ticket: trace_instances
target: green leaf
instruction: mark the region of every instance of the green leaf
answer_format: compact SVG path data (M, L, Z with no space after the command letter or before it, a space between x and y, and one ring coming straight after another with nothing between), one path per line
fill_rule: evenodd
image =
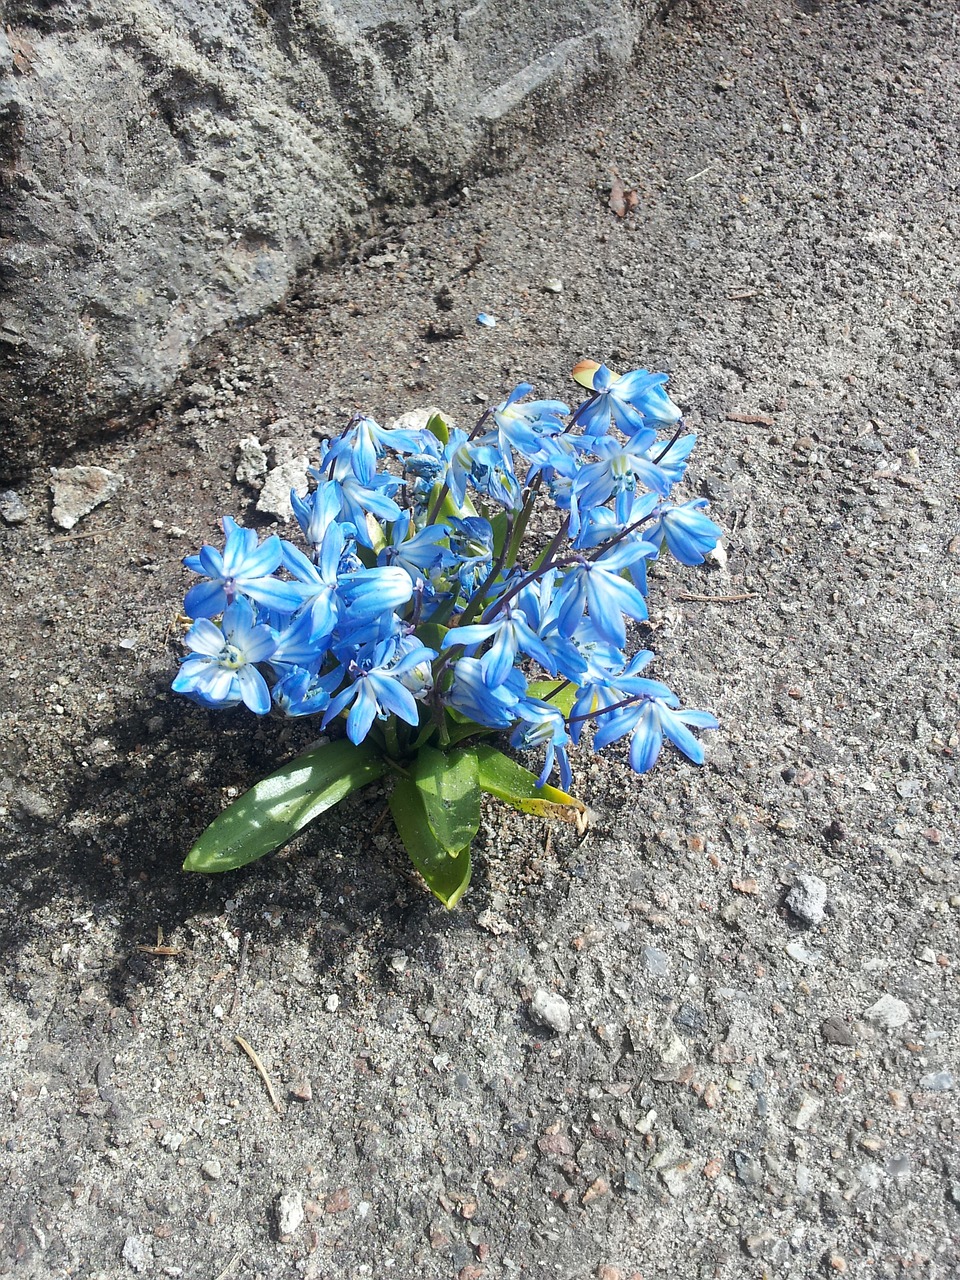
M462 508L457 505L449 491L445 494L434 519L434 523L442 523L448 519L460 519L466 514L474 514L469 497L465 496L464 504ZM442 489L441 484L435 484L431 492L428 505L428 510L432 510L438 499Z
M432 433L440 442L444 446L449 442L449 430L448 425L440 413L436 413L431 416L426 425L426 429Z
M499 512L491 518L490 522L493 533L493 553L495 561L503 553L508 527L508 521L506 512Z
M434 895L449 909L453 908L461 898L469 883L472 869L469 845L463 849L453 858L437 839L429 825L421 791L413 778L399 778L390 797L390 809L400 837L413 863Z
M475 748L479 769L479 784L482 790L502 800L523 812L544 817L552 817L577 825L579 830L585 826L586 806L580 801L559 789L546 785L538 787L537 776L494 748L481 744Z
M566 716L570 714L579 687L572 683L566 683L555 680L546 680L531 683L528 687L528 695L548 702ZM555 690L559 690L556 696L549 696Z
M448 747L474 736L489 736L500 731L475 723L452 708L446 708L444 712L446 732L446 742Z
M237 799L211 823L190 851L184 863L184 870L206 873L220 872L235 869L269 853L290 839L316 816L337 803L354 790L382 776L387 766L373 747L339 740L327 743L293 759Z
M441 649L442 641L449 628L441 623L429 621L420 624L416 630L416 634L423 644L438 651Z
M470 845L479 828L480 818L480 795L477 758L475 750L463 749L445 752L429 747L422 747L413 766L412 776L420 793L430 830L436 839L451 857L458 857L464 848Z

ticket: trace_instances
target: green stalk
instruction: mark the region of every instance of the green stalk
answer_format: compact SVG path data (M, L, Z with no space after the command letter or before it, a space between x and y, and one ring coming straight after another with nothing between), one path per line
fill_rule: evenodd
M542 472L538 473L529 489L509 542L505 563L508 568L512 568L516 561L520 546L534 508L537 495L541 486Z

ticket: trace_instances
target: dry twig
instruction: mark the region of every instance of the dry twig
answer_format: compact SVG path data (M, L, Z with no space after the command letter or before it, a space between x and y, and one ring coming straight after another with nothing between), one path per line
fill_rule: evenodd
M226 1278L234 1269L236 1265L240 1260L241 1256L237 1251L230 1259L222 1271L217 1275L216 1280L226 1280Z
M771 427L775 425L773 419L767 415L759 414L754 414L732 413L728 412L725 416L726 420L732 422L750 425L761 425Z
M782 83L785 98L789 108L798 126L802 129L803 121L794 103L790 89L786 78L783 78Z
M260 1075L266 1087L271 1101L278 1114L282 1114L282 1109L273 1085L257 1053L245 1039L239 1035L235 1037L235 1041L248 1056Z
M144 953L159 956L178 956L183 954L183 948L178 948L166 946L164 944L162 928L158 924L157 929L157 942L155 946L146 944L141 944L137 945L136 950Z
M732 603L741 602L756 597L758 593L754 592L741 593L722 596L717 596L683 592L678 592L676 598L681 601L690 602L721 603Z

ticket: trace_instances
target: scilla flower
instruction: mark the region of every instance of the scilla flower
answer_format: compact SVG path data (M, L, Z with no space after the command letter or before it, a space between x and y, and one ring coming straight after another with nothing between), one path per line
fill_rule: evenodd
M235 705L242 701L250 710L262 716L270 709L270 692L264 679L254 664L270 658L276 647L275 636L268 626L256 623L252 606L242 596L224 610L222 629L205 617L196 621L184 637L184 642L193 652L183 661L172 687L177 692L184 693L203 706L220 707Z
M659 509L657 520L644 533L644 540L654 544L659 552L664 540L672 556L681 563L690 566L702 564L707 554L715 548L724 531L703 513L703 509L709 504L705 498L699 498L678 506L664 506Z

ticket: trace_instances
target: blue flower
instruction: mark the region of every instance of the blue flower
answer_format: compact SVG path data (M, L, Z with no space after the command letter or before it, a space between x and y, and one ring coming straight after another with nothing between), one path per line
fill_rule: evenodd
M471 469L469 479L479 493L509 510L519 511L524 503L519 483L513 471L509 453L503 455L499 449L487 444L473 448Z
M303 603L308 606L314 629L319 634L331 635L336 625L340 611L338 596L339 574L344 548L344 535L342 527L331 523L326 530L316 563L310 560L287 540L282 542L284 565L299 582Z
M619 387L620 394L628 398L633 407L639 411L646 422L655 424L662 429L674 427L682 417L681 410L670 398L664 388L668 380L665 374L651 374L642 369L623 376L621 384L626 381L628 385Z
M637 587L620 576L623 570L650 553L651 545L643 541L636 543L628 540L615 546L594 561L584 560L566 572L558 590L558 627L562 636L569 637L574 634L586 608L597 632L621 649L626 639L624 615L639 621L646 620L648 613L643 595Z
M511 668L501 683L493 684L488 681L489 653L480 659L462 657L455 664L452 684L443 697L443 702L473 722L492 728L508 728L515 722L515 707L526 692L526 681L519 669Z
M678 506L664 506L659 509L658 518L644 533L644 537L655 545L658 555L664 539L671 554L681 563L688 566L703 564L707 553L714 549L722 536L723 530L702 512L708 504L707 499L699 498Z
M665 446L659 442L648 450L648 455L668 477L673 486L681 481L686 471L689 455L696 443L697 435L691 434L681 437Z
M310 472L320 483L325 479L335 488L340 500L341 519L347 521L353 526L357 540L363 545L372 548L373 542L367 523L367 512L377 519L390 522L398 518L402 511L391 496L401 485L399 478L388 474L375 474L366 482L356 472L357 455L351 442L342 439L334 442L329 448L325 457L333 474L326 477L311 467Z
M315 553L319 551L328 528L336 522L343 524L339 519L341 508L341 496L338 486L322 480L313 492L301 498L294 489L290 491L291 506L298 523L308 543ZM355 531L352 526L347 525L345 531L352 535Z
M571 740L562 713L554 706L538 699L526 698L517 705L516 714L521 720L511 735L510 742L515 749L533 749L546 748L545 764L537 782L538 787L545 784L556 762L559 768L561 788L566 791L571 786L572 772L566 749Z
M413 582L430 584L432 578L436 572L454 562L455 558L451 555L447 546L449 532L445 525L430 525L419 530L413 529L413 522L409 513L405 512L393 524L390 542L379 552L378 561L379 565L395 565L403 568L410 576Z
M653 768L661 751L664 737L668 739L695 764L703 764L705 757L703 746L692 734L688 726L717 730L719 723L711 713L699 710L675 710L663 697L643 701L630 744L630 765L637 773L644 773Z
M453 627L447 632L442 642L442 648L460 645L472 648L495 636L494 643L487 652L484 679L493 687L503 683L515 663L518 651L533 657L551 674L556 673L553 657L530 626L521 609L509 602L491 623Z
M309 608L301 611L283 628L275 632L276 646L270 658L270 664L279 675L285 675L291 668L300 668L315 675L328 651L332 630L318 628L313 611Z
M647 449L655 437L652 432L642 431L623 445L612 437L596 440L595 451L600 456L598 461L583 466L575 482L575 488L581 509L589 509L604 504L611 496L615 497L615 509L618 521L626 525L638 482L663 495L668 494L673 484L669 476L648 458Z
M492 415L497 428L496 435L498 447L504 456L508 456L511 448L528 458L538 453L545 437L556 435L563 430L562 417L569 414L569 407L558 401L533 401L522 404L518 402L533 390L530 383L520 383L510 394L505 401L492 410Z
M272 694L275 705L289 717L300 717L320 713L329 705L330 691L340 683L342 673L339 667L324 676L311 675L309 671L292 666L274 686Z
M345 673L352 683L330 700L322 722L324 728L347 706L351 706L347 719L347 736L356 746L366 738L375 718L386 719L388 714L395 714L407 724L418 725L419 712L413 693L401 682L400 677L436 657L436 651L421 645L405 654L397 662L392 662L397 646L393 639L368 647L347 666Z
M476 442L470 439L462 429L454 428L449 433L449 438L443 449L442 456L446 466L444 482L452 499L458 508L463 509L466 501L466 487L473 470Z
M678 698L664 684L636 677L621 681L624 690L640 695L638 703L600 716L593 740L596 751L631 733L630 765L637 773L645 773L652 769L660 754L665 737L695 764L701 765L705 758L703 746L693 735L688 726L711 730L719 728L719 723L715 716L705 710L680 710Z
M230 707L242 701L252 712L263 716L270 708L270 692L263 677L254 664L270 658L276 648L276 640L270 628L256 622L253 608L245 598L239 596L223 613L222 630L207 618L200 618L185 634L184 643L194 652L183 661L172 686L174 691L185 694L205 707Z
M185 566L195 572L205 574L210 581L198 583L187 592L184 603L185 613L192 618L210 618L222 612L239 597L244 596L282 614L292 614L302 602L302 596L296 584L281 581L270 576L281 565L282 549L280 538L271 535L260 546L255 531L241 527L230 517L224 516L222 522L225 535L225 544L223 554L208 544L203 546L199 554L187 556L184 560Z
M588 718L597 718L597 727L594 734L594 750L600 750L605 735L607 741L614 741L628 730L610 735L610 724L619 723L613 718L618 714L608 710L637 695L646 694L650 696L669 695L669 689L637 675L655 658L650 650L641 650L625 665L623 653L607 641L599 638L583 645L587 669L573 702L570 714L571 740L577 745Z
M367 485L373 482L376 472L377 460L383 456L387 448L396 453L417 453L423 446L420 431L397 428L382 428L372 418L362 416L347 437L354 447L353 469L360 480Z
M444 460L440 443L430 432L424 432L425 440L421 446L423 451L407 458L404 467L405 473L413 479L408 484L408 492L419 509L426 508L435 485L441 483L447 464ZM431 440L435 448L428 446Z
M653 425L671 425L680 419L680 412L662 389L668 377L639 369L618 376L604 365L582 360L573 371L574 380L594 392L593 398L575 412L575 419L582 424L586 435L601 436L608 432L612 421L624 434L631 436Z
M468 517L464 519L452 519L448 521L451 534L451 546L459 566L457 572L460 589L468 599L487 577L492 566L494 539L493 530L490 522L480 517Z
M349 614L349 623L353 626L364 623L386 613L391 613L411 599L414 589L414 584L408 572L398 565L360 569L339 581L339 595Z

